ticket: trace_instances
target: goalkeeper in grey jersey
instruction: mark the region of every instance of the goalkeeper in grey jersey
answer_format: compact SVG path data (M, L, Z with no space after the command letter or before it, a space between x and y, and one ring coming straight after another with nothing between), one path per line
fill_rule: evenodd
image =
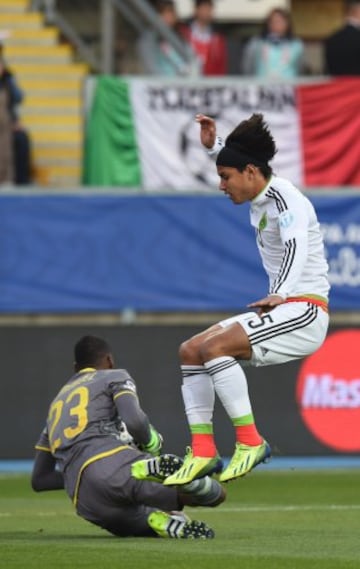
M218 482L208 477L190 484L179 491L162 485L163 478L181 468L182 460L175 455L167 454L160 455L162 444L162 437L150 423L139 402L135 383L125 369L114 369L114 362L109 345L102 339L92 336L85 336L79 340L75 347L75 373L61 389L50 405L46 425L36 445L36 452L32 476L32 486L35 491L65 489L80 516L118 536L154 536L184 538L213 538L213 530L203 522L191 520L181 512L184 506L214 506L220 504L225 498L224 490ZM131 474L139 460L141 465L146 462L147 471L139 474L144 480L139 480Z

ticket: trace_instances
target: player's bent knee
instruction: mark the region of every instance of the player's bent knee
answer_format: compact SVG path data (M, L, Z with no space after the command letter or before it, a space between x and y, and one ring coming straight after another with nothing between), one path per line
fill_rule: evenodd
M203 362L211 361L214 358L222 356L227 355L227 347L225 342L223 342L220 335L216 335L218 336L213 336L208 338L204 340L199 349L200 355Z
M180 361L185 364L199 362L200 364L199 357L199 351L195 341L194 341L190 340L185 341L180 345L179 349L179 353Z
M207 362L217 357L228 356L246 360L251 359L252 349L247 335L243 328L237 323L223 330L222 332L210 336L204 339L199 349L200 356L203 362Z

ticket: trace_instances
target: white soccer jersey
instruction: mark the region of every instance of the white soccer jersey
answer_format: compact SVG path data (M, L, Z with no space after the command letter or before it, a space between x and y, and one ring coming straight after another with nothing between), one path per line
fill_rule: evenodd
M314 208L310 201L289 181L273 175L264 190L251 201L250 220L256 231L257 243L265 271L268 275L270 284L269 293L278 294L284 298L308 295L317 295L327 298L329 293L328 266L325 256L322 235Z
M323 240L315 210L308 198L304 195L288 180L273 176L265 187L250 203L250 220L255 229L257 244L264 268L269 278L269 294L280 294L284 299L297 297L298 301L279 304L268 313L262 315L254 311L239 314L218 322L223 328L230 326L236 322L240 324L248 336L252 349L251 365L260 366L279 364L305 357L318 349L322 344L326 336L329 320L329 316L325 306L319 307L317 301L312 302L309 297L314 296L327 299L330 287L328 279L328 265L325 257ZM224 145L221 137L216 137L215 145L208 153L214 160ZM303 302L299 302L299 298L304 297Z

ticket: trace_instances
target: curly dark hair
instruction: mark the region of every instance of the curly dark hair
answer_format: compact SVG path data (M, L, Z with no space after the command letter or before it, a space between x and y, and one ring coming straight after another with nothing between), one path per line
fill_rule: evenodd
M239 152L253 157L265 165L259 168L267 179L271 174L273 169L267 163L273 158L277 151L275 142L270 130L261 113L254 113L250 118L241 122L227 137L225 141L225 146Z

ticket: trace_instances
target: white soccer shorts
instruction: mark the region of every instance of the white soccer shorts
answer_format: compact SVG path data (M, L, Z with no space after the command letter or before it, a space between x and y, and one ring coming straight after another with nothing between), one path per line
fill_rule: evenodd
M305 301L284 303L276 307L269 312L260 316L255 312L246 312L220 321L219 325L224 328L236 322L242 326L249 338L252 349L252 357L249 364L255 366L262 366L278 364L308 356L319 348L325 339L329 322L329 315L322 308L309 302Z

